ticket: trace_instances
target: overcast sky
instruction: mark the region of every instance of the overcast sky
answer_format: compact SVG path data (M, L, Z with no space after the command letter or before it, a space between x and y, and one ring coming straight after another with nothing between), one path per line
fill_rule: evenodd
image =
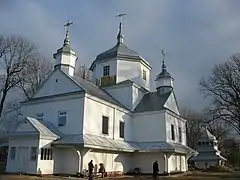
M95 57L100 53L110 48L115 45L119 22L115 15L123 12L128 14L124 19L124 25L123 29L125 38L125 44L130 48L136 51L152 65L152 78L154 79L160 70L161 60L160 50L163 48L169 53L166 59L167 69L173 74L175 81L175 90L180 106L187 106L195 109L199 109L205 106L205 102L199 90L199 79L203 76L207 76L210 72L213 65L224 61L233 54L240 52L240 1L236 0L180 0L120 0L116 1L108 0L43 0L39 1L35 0L0 0L0 15L1 19L0 28L1 33L19 34L28 38L39 46L41 50L47 56L51 58L56 49L62 46L65 33L63 25L68 19L75 23L71 28L70 38L74 49L79 57L79 62L90 66Z

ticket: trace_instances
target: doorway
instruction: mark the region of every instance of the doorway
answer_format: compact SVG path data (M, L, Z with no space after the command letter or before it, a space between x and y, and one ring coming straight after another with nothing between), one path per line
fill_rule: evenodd
M29 147L18 147L17 152L18 152L17 155L18 171L21 172L22 172L26 173L27 169L27 163L28 165L27 161L29 160Z

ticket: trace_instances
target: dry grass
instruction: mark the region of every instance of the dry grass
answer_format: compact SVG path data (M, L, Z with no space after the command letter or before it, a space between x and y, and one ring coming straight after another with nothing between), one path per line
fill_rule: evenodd
M218 180L222 179L227 180L239 180L240 178L240 173L238 172L220 173L200 172L192 172L190 173L178 175L175 175L167 177L159 177L160 180L162 179L171 180ZM80 178L60 177L52 176L46 177L42 177L42 178L34 176L16 175L0 175L0 180L36 180L40 179L45 180L55 180L74 179L82 179ZM137 177L125 176L127 177L109 178L104 178L103 180L107 179L111 180L115 179L124 180L137 180L142 179L140 180L148 179L152 179L152 177L150 176L135 176ZM103 178L98 178L101 179Z

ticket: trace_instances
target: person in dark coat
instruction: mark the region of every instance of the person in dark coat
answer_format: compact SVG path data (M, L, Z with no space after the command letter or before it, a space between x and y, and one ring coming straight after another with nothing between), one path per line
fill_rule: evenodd
M89 178L90 179L92 179L93 169L94 169L93 160L91 160L88 164Z
M153 177L157 177L158 175L159 170L158 161L156 160L153 164Z

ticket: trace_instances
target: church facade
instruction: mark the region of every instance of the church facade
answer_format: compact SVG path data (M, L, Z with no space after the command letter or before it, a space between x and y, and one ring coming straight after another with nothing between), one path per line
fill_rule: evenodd
M107 172L119 171L125 173L139 167L141 173L152 173L152 162L159 160L160 173L180 171L187 171L187 159L197 152L186 146L186 121L180 115L176 98L174 93L173 78L163 61L162 70L156 78L156 91L150 91L151 65L137 53L126 46L123 41L122 26L120 22L116 45L110 49L98 55L91 65L92 79L90 81L75 75L75 70L77 55L71 46L67 31L63 46L54 54L55 66L53 71L30 100L22 102L23 106L22 111L23 117L16 128L8 134L9 147L6 172L23 172L33 174L52 174L61 173L74 174L88 168L88 164L91 159L98 171L100 162L104 164Z

